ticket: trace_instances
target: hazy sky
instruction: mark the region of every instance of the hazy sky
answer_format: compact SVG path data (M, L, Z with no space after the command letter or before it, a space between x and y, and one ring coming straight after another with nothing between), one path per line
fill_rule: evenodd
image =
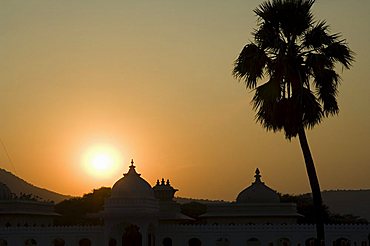
M33 184L66 194L80 195L102 186L110 186L127 171L130 160L134 158L139 173L153 185L158 178L169 178L173 186L179 189L177 196L233 200L241 190L252 182L255 168L260 167L263 181L271 187L283 193L301 193L310 191L298 140L286 141L282 133L267 132L253 120L255 114L250 103L253 94L231 76L233 62L244 45L251 40L251 33L256 26L256 18L253 11L262 1L250 0L175 1L171 0L120 0L114 1L0 0L0 137L6 148L0 147L0 166L14 173ZM341 111L339 116L328 119L307 134L314 157L322 189L370 189L370 66L370 0L322 0L315 3L314 12L316 19L326 19L333 33L340 32L356 54L356 61L352 69L343 71L339 97ZM88 173L82 164L85 153L97 145L108 145L120 152L120 166L110 178L95 178Z

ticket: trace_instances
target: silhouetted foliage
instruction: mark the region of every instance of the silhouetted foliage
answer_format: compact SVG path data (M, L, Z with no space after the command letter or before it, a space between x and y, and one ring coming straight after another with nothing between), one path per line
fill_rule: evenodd
M90 215L102 211L105 199L109 197L111 193L111 188L106 187L102 187L98 189L94 189L92 193L84 194L83 197L78 197L65 200L55 205L55 211L61 215L61 217L58 217L55 222L56 225L85 225L90 224L92 225L101 223L100 219L96 217Z
M327 223L336 224L354 224L352 223L359 224L366 224L370 223L365 219L351 214L345 214L343 215L334 213L330 213L329 222Z
M13 198L15 199L31 201L43 201L45 202L42 198L36 195L24 193L21 192L19 195L19 196L14 195L16 194L12 194ZM46 201L49 202L51 201Z
M298 223L305 224L314 224L316 220L315 216L314 209L313 201L311 196L306 194L304 195L291 195L285 194L280 196L282 202L288 202L297 204L297 212L304 216L298 219ZM354 215L349 214L343 215L331 212L328 206L322 204L322 209L323 213L322 214L324 223L329 224L342 224L363 223L368 223L367 220Z

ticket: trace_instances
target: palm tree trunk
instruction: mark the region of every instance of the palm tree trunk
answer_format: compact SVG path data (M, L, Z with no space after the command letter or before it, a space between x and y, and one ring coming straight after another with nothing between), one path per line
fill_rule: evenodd
M316 229L318 242L321 242L320 245L325 245L325 234L324 230L323 211L322 200L319 182L316 172L314 163L308 143L305 131L303 126L301 126L298 133L301 149L302 150L306 166L306 169L310 184L312 193L314 209L316 220Z

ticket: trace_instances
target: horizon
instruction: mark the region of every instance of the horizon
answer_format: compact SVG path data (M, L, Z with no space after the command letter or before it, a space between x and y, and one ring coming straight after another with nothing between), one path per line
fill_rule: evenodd
M4 31L0 41L3 57L0 61L0 103L1 131L0 166L36 186L44 187L62 194L81 195L96 187L111 186L128 170L131 158L135 160L138 173L152 185L159 178L169 179L181 197L200 197L204 199L231 200L254 180L254 170L259 167L264 183L283 194L302 194L311 192L298 139L286 140L282 133L268 132L255 122L255 114L250 103L253 95L243 84L232 77L232 66L243 46L248 43L257 20L253 11L262 1L250 1L236 0L229 2L218 0L211 2L132 1L88 2L78 0L68 3L29 0L2 3L0 11L0 28ZM355 62L349 71L337 66L342 78L338 96L340 111L338 116L328 118L307 133L322 190L345 189L370 189L370 156L367 149L370 144L369 72L370 56L370 35L368 29L370 1L316 1L313 8L315 20L326 20L331 33L340 33L355 53Z

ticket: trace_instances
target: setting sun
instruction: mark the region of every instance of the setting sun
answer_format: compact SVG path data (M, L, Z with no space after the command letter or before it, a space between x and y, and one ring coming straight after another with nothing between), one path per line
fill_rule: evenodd
M121 157L119 152L114 147L107 145L96 145L87 150L83 157L83 166L86 172L92 176L96 178L110 178L115 175L119 168L121 163Z
M94 156L92 156L91 164L94 169L100 171L105 171L109 169L112 165L113 164L113 160L111 156L110 156L105 153L98 153Z

